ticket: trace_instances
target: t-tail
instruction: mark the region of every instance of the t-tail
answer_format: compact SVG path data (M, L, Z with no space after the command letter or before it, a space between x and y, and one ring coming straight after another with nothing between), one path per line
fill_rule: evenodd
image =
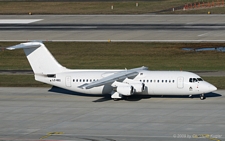
M58 63L56 60L48 50L43 43L39 42L26 42L28 43L23 43L13 46L6 48L9 50L19 49L23 49L30 64L33 71L35 75L35 80L40 81L46 83L47 79L44 78L51 76L54 77L54 75L57 73L64 72L68 69Z

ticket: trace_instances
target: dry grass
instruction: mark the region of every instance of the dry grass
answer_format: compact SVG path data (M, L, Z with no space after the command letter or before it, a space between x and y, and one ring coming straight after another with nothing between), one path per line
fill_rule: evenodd
M224 81L225 83L225 77L203 77L204 80L216 86L218 90L219 89L225 89Z
M49 85L35 81L33 75L0 75L0 87L49 87Z
M136 2L132 1L128 2L125 1L121 2L116 1L114 2L0 2L0 8L1 6L0 14L27 14L30 12L33 14L134 14L159 13L162 11L170 9L166 13L172 11L172 8L181 6L181 7L188 3L195 2L197 1L193 0L161 0L159 1L137 1L139 5L140 6L136 7ZM195 11L182 11L180 12L176 12L179 13L195 13ZM222 13L224 13L225 9L219 9L219 11L218 10L212 13L218 12L223 11ZM112 4L114 7L113 11L111 8Z
M66 42L48 42L45 43L48 48L60 63L65 66L69 68L92 69L105 69L132 68L142 66L148 66L150 70L214 70L224 70L225 66L224 59L225 61L225 55L221 52L210 51L202 52L194 52L184 51L180 48L185 47L214 47L225 46L225 44L205 44L201 43L197 44L185 43L187 44L181 43L88 43ZM0 69L19 69L21 70L26 69L31 69L27 60L22 50L16 50L14 51L4 51L0 52ZM5 43L1 42L0 46L8 46L13 45L18 43Z

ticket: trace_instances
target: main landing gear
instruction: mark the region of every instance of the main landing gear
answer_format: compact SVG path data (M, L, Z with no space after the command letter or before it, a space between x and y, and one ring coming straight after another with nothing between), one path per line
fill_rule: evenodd
M193 96L191 95L189 95L189 98L193 98Z
M201 93L200 98L202 100L206 99L206 98L203 93L202 95Z
M114 92L114 90L111 94L111 98L115 101L117 101L121 99L122 99L123 96L117 92Z
M121 99L119 98L113 98L114 101L119 101Z

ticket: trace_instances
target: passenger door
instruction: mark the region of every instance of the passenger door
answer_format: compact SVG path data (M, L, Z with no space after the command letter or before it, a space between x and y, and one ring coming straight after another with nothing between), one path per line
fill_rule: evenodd
M66 76L65 81L65 83L67 87L71 87L71 77L70 76Z
M181 89L184 87L184 78L182 77L178 77L177 80L177 86L180 90Z

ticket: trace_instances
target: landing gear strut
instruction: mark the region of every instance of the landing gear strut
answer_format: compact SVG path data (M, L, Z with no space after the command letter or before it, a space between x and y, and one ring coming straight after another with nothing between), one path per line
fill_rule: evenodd
M114 92L114 90L111 94L111 98L115 101L117 101L121 99L122 99L123 96L117 92Z
M200 98L202 100L206 99L206 98L203 93L202 95L201 93Z

